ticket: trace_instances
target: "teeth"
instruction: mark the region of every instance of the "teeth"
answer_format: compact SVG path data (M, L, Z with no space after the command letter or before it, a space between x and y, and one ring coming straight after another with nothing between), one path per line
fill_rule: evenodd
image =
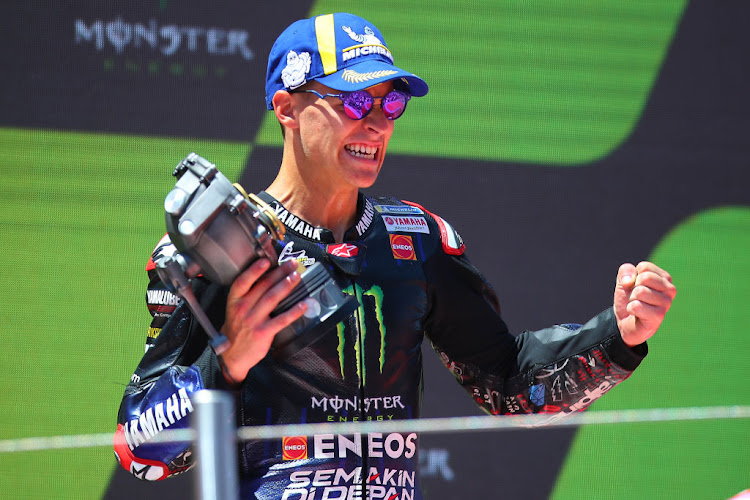
M377 147L368 146L363 144L353 144L345 146L345 148L352 156L363 158L374 159L375 154L377 151Z

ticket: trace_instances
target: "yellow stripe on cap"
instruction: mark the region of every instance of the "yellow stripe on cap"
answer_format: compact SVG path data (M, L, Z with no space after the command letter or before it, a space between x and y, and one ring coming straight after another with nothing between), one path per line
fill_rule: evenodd
M318 49L322 62L325 75L331 74L337 71L336 47L335 34L335 28L333 14L319 16L315 20L315 26Z

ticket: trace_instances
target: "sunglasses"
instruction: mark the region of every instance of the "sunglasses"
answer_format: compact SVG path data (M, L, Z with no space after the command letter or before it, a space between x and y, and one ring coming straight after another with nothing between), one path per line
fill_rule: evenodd
M312 93L322 99L329 97L338 97L343 103L345 114L351 119L356 120L360 120L364 118L369 114L373 107L374 102L377 97L374 97L364 90L360 90L352 92L345 92L338 94L322 94L314 90L305 89L307 90L296 90L292 93ZM381 107L385 116L389 120L395 120L402 115L412 95L398 90L394 90L381 97Z

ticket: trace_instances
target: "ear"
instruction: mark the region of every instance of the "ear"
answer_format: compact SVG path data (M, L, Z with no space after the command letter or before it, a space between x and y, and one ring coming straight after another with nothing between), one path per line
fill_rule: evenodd
M274 112L280 124L287 128L298 128L298 122L294 100L292 96L288 91L280 90L273 95L272 102Z

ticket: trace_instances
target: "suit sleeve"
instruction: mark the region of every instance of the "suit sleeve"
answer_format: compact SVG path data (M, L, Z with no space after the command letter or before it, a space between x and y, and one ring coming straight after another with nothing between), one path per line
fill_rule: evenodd
M191 396L197 391L208 388L227 389L214 352L208 345L207 336L193 316L188 306L169 291L159 279L152 265L153 258L147 267L150 279L146 296L147 303L152 316L146 339L146 351L125 390L118 414L118 424L114 439L115 454L122 466L141 480L159 480L186 471L192 466L190 443L152 443L154 436L167 429L180 429L189 427L189 416L192 411ZM222 324L225 299L221 288L198 280L194 287L201 304L215 324ZM170 250L160 244L153 254Z
M585 409L595 400L628 377L646 355L646 344L631 349L623 343L611 307L582 325L574 324L557 325L537 331L527 331L515 336L510 333L500 314L499 301L492 287L469 261L462 249L450 252L452 247L443 240L442 248L438 247L424 265L430 304L426 322L426 333L437 353L459 382L483 410L491 414L550 413L556 418ZM442 234L446 234L445 223L449 233L454 230L440 219Z

